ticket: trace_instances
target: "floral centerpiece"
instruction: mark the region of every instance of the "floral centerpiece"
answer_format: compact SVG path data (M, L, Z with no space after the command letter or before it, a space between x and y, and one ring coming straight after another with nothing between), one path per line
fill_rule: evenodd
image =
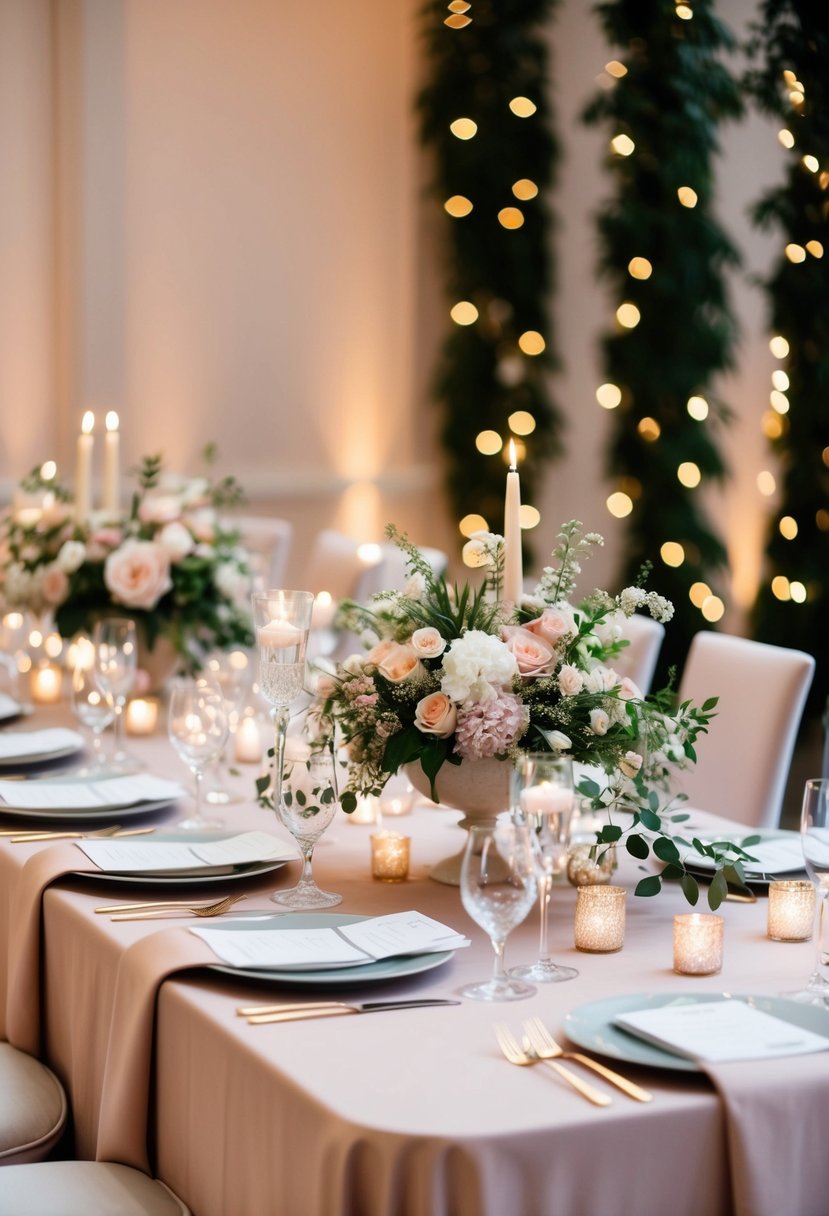
M252 644L249 604L250 573L238 534L221 526L218 511L239 501L240 491L233 477L215 481L210 477L187 479L164 472L160 456L145 457L138 471L137 486L127 512L93 511L86 520L78 520L69 494L52 480L45 481L37 469L20 485L29 497L40 494L43 508L9 512L0 522L0 599L6 611L26 612L52 620L64 638L88 629L103 615L126 615L136 620L142 641L151 652L160 638L167 639L184 667L196 670L211 650ZM209 464L214 455L210 447L204 452Z
M647 874L636 887L639 895L656 895L665 879L679 879L690 903L698 899L698 885L683 863L681 845L712 857L718 870L709 890L709 904L719 906L729 877L742 882L741 861L748 856L738 845L686 841L670 830L687 818L669 794L670 773L695 761L694 743L714 716L715 697L698 707L688 702L676 706L670 687L649 698L612 667L624 648L623 619L642 609L666 623L674 612L670 602L639 584L613 596L599 589L578 601L574 591L582 560L604 540L572 520L561 529L551 565L544 569L535 591L513 605L502 602L503 538L479 532L465 547L465 560L487 571L481 588L452 587L435 575L416 549L392 527L388 533L406 552L411 581L403 592L380 593L367 608L351 603L340 608L342 624L362 637L369 649L345 660L333 675L322 677L323 716L330 718L350 753L350 774L340 800L346 812L354 808L358 794L378 793L390 776L412 762L419 764L437 801L435 782L443 766L495 758L510 763L521 749L559 752L604 774L604 780L582 779L578 789L608 816L596 842L599 852L624 840L628 852L644 861L652 852L666 865L660 874ZM623 827L613 820L630 811Z

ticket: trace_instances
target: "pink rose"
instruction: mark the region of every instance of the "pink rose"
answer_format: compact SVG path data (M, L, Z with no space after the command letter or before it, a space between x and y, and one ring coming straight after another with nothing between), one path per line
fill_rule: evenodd
M411 636L411 644L416 654L423 658L435 658L441 655L446 647L446 642L435 627L423 627L416 630Z
M520 627L507 626L502 629L502 635L508 649L515 659L520 675L526 677L546 676L552 674L557 660L553 647L541 637L535 635L527 629Z
M624 700L643 700L643 693L636 683L628 677L623 677L620 682L618 690L619 697Z
M171 494L158 493L146 495L140 503L138 510L138 516L142 523L166 524L180 518L182 511L182 505L179 497Z
M576 635L577 631L574 619L571 613L567 610L556 608L548 608L537 618L525 625L526 629L553 646L562 640Z
M386 655L390 653L397 644L390 639L385 639L377 643L368 653L365 659L366 664L371 664L379 666Z
M423 733L442 738L448 737L454 732L457 719L457 711L456 707L449 697L444 693L437 691L420 700L415 711L415 725Z
M148 541L128 541L108 556L104 568L104 581L114 600L126 607L151 610L172 586L169 557L159 545Z
M69 581L65 572L56 564L52 564L44 568L40 586L41 594L45 602L52 605L59 605L66 599L69 589Z

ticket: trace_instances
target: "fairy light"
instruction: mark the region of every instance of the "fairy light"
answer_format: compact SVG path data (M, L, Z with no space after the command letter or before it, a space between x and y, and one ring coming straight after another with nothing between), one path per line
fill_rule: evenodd
M476 435L475 445L478 451L484 455L494 455L501 451L503 444L502 438L495 430L483 430Z
M701 609L703 604L712 594L711 589L707 583L701 581L697 581L692 584L689 590L689 598L694 606Z
M813 154L806 154L801 157L801 162L807 170L813 173L817 173L820 167L818 159Z
M761 423L763 434L770 440L775 440L780 438L786 429L784 419L772 410L765 412L762 418Z
M774 335L769 342L769 347L772 354L777 358L782 360L788 356L790 349L789 343L786 338L781 335Z
M781 415L788 413L790 406L789 400L784 393L775 389L770 392L770 403L775 412Z
M645 416L638 423L637 429L642 438L647 442L654 442L658 440L661 434L661 427L657 420L649 416Z
M619 323L623 328L629 329L633 329L638 325L641 318L641 314L639 308L631 302L627 301L621 304L616 310L616 316Z
M686 407L689 416L696 421L703 421L708 417L709 411L709 407L708 403L703 397L694 395L688 399Z
M757 488L761 495L768 497L772 496L776 490L776 480L773 474L768 470L764 470L757 474L756 482Z
M470 214L473 209L473 204L469 199L462 195L455 195L446 200L444 207L448 214L455 218L462 218Z
M823 257L824 249L822 243L817 240L813 239L807 242L805 248L811 255L818 259Z
M807 256L804 247L797 243L793 242L785 246L784 252L789 261L794 264L798 264L804 262Z
M538 356L546 349L546 343L543 337L538 331L528 330L521 334L518 339L518 344L522 352L529 356Z
M622 392L619 386L611 383L605 383L598 387L595 394L598 404L604 409L609 410L617 408L622 400Z
M772 593L776 599L782 602L788 602L790 599L790 585L787 577L780 575L776 575L772 580L770 585Z
M509 108L514 115L520 118L528 118L535 114L537 110L536 104L526 97L519 96L512 99L509 103Z
M509 230L519 229L524 223L524 216L520 209L510 206L501 209L498 213L497 217L500 224L505 228Z
M524 436L531 434L536 428L536 420L530 412L521 410L512 413L508 419L508 424L511 430L515 435Z
M628 70L626 66L621 62L617 60L610 60L605 66L604 70L607 74L616 79L621 79L627 74Z
M774 388L781 392L787 391L790 385L789 375L782 369L775 369L772 373L771 379Z
M450 311L451 319L457 324L461 326L467 326L472 324L478 320L479 314L477 307L469 301L460 301L454 305Z
M829 531L829 511L822 508L816 512L815 523L819 530L824 531Z
M540 513L537 508L529 504L521 504L519 512L519 522L522 530L529 530L535 527L539 524L541 517Z
M628 264L628 273L635 279L644 281L650 278L653 271L653 267L650 261L646 258L639 256L632 258Z
M721 619L725 611L725 606L721 598L715 595L709 595L703 602L701 606L701 611L704 619L710 623L715 623Z
M680 464L677 470L677 478L684 487L691 489L696 488L699 484L701 480L701 472L698 466L695 462L687 461Z
M678 542L668 541L663 543L660 549L660 555L663 562L670 567L677 568L681 566L685 560L685 551L683 546Z
M50 481L55 479L57 472L57 463L53 460L48 460L43 463L40 469L40 476L43 481Z
M791 515L784 515L779 521L778 527L781 535L787 540L792 540L797 537L799 529L796 521Z
M610 514L617 518L624 518L632 512L633 508L633 502L631 498L628 494L621 491L613 492L607 499L605 503Z
M795 580L790 582L789 586L790 596L792 601L799 604L806 602L807 596L807 591L805 586L801 581Z
M788 149L794 148L795 140L794 136L790 130L783 128L778 133L778 139L782 146Z
M463 517L459 523L459 530L461 534L467 538L470 538L477 532L489 530L487 521L482 515L475 513L470 513Z
M471 24L472 18L462 13L452 13L450 16L444 19L444 24L451 29L461 29Z
M513 183L511 190L514 196L521 201L527 201L535 198L538 194L538 186L531 179L523 178Z
M679 4L676 8L676 16L683 20L691 20L693 17L693 12L689 5L683 4Z
M620 133L613 137L610 142L611 149L618 155L626 157L632 154L635 149L635 144L631 137L624 133Z
M698 193L689 186L682 186L677 189L677 197L682 206L691 209L697 206L698 199Z
M468 140L474 137L477 132L477 124L472 120L466 117L462 117L453 121L450 125L450 130L455 137L461 140Z

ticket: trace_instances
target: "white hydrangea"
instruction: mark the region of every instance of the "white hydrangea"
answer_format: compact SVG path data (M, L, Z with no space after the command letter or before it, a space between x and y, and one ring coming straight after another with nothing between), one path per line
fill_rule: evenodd
M479 630L470 630L452 642L444 657L441 690L455 702L464 705L495 699L502 688L509 687L518 673L517 663L511 652L499 638Z
M73 540L66 540L57 554L56 563L65 574L72 574L82 565L86 558L86 547L82 542Z
M246 603L250 588L248 576L241 571L235 564L228 562L218 564L214 572L214 583L220 594L235 604L241 604Z
M618 596L618 602L621 609L625 616L630 616L634 614L637 609L644 604L647 598L647 594L642 588L630 586L621 591Z

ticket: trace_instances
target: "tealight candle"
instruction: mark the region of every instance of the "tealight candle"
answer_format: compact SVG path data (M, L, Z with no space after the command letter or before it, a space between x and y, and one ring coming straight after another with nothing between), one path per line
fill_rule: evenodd
M520 801L522 809L527 815L547 815L567 813L571 811L574 799L573 790L549 781L543 781L538 784L529 786L522 790L520 794Z
M810 939L813 931L816 902L815 888L811 882L806 880L778 880L770 883L768 890L768 923L767 932L770 939L778 941L798 942Z
M39 665L32 670L31 677L31 693L33 701L42 704L54 703L60 700L62 688L62 674L60 669L57 665L47 662Z
M149 736L155 732L158 719L158 702L151 698L134 698L128 702L125 712L125 728L127 733L132 736Z
M409 870L410 837L385 831L371 835L372 863L372 876L385 882L398 882L407 879Z
M347 816L348 822L354 824L369 825L378 822L379 801L377 797L372 795L364 795L357 798L356 809Z
M235 732L234 749L235 761L243 763L259 763L262 758L263 748L259 724L254 715L248 714L241 718Z
M575 916L574 944L578 950L595 953L616 952L622 948L624 940L626 891L623 887L591 885L580 887L577 892Z
M720 971L722 964L724 923L722 917L713 914L691 913L675 915L673 919L673 968L676 973L690 975L710 975Z
M260 646L281 649L300 646L304 632L286 620L275 618L258 629L257 637Z
M380 812L381 816L395 817L409 814L412 808L413 794L413 788L405 777L393 777L387 782L379 799Z

